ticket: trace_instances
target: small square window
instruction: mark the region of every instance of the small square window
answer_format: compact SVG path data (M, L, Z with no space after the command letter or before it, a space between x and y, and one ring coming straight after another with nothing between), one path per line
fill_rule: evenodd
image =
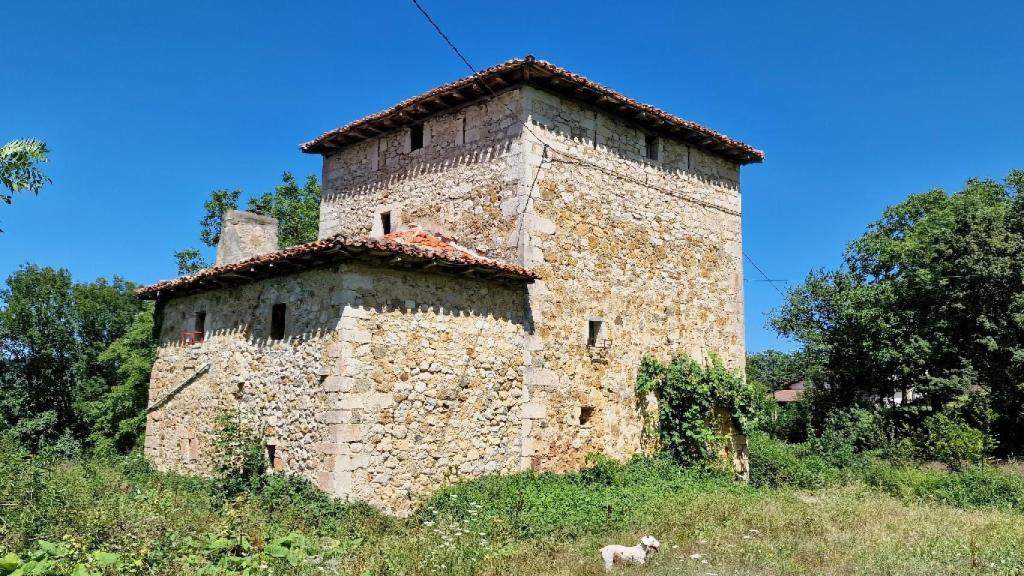
M582 406L580 410L579 423L580 425L584 425L588 424L592 417L596 409L592 406Z
M270 338L274 340L280 340L284 338L285 328L286 306L284 303L273 304L272 311Z
M386 235L391 233L392 229L391 212L389 211L387 212L381 212L379 215L381 226L382 234Z
M652 160L658 160L659 137L648 134L645 137L645 157Z
M588 323L588 331L587 346L594 347L601 345L601 340L603 325L603 321L599 320L590 320Z
M424 142L424 126L420 124L410 127L410 151L414 151L423 148Z

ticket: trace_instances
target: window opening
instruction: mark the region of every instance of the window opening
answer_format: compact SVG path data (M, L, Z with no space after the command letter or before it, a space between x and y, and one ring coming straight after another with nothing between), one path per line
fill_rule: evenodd
M658 137L649 134L645 136L646 158L653 160L658 160Z
M599 320L590 320L588 323L588 333L587 346L595 347L599 345L599 338L600 338L603 325L603 321Z
M421 124L415 125L410 128L410 151L417 150L423 148L424 136L424 126Z
M283 303L279 303L272 306L271 330L270 337L274 340L284 339L285 325L286 305Z

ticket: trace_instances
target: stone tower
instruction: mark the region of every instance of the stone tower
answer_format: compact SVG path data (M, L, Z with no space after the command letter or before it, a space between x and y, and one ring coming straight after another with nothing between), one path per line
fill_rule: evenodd
M419 495L446 481L520 469L565 470L579 467L591 451L623 458L645 449L633 380L644 354L664 359L683 353L699 358L713 352L736 368L744 359L739 166L763 160L759 150L627 97L556 66L530 57L501 64L320 136L301 149L324 156L319 242L273 253L254 253L198 274L145 287L139 294L161 303L161 345L152 378L146 452L162 468L204 471L213 419L218 412L235 409L263 432L274 468L305 475L338 496L366 500L397 512L409 511ZM183 341L201 319L208 336ZM239 237L235 246L263 246Z

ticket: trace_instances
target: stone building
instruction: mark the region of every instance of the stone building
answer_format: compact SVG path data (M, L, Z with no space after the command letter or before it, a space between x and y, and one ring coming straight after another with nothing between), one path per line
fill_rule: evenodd
M636 101L551 64L529 57L503 63L322 135L300 148L324 158L319 241L279 251L274 220L244 213L226 214L215 268L143 288L139 295L157 301L161 342L151 381L145 453L161 469L203 472L215 415L231 409L263 431L273 469L303 475L337 496L364 500L399 513L409 511L417 496L453 480L524 469L563 470L578 468L591 451L623 458L646 448L633 385L637 368L645 353L664 359L683 353L701 358L714 351L735 368L744 360L739 166L763 160L762 152L701 126Z

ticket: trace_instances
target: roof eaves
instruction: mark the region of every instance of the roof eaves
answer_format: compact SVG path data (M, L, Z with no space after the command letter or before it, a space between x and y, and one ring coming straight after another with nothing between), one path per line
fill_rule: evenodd
M302 152L328 154L350 143L362 140L387 132L485 96L494 91L505 89L512 83L528 83L556 90L561 83L573 89L570 96L583 100L585 93L593 102L620 116L626 116L625 111L629 112L627 119L680 138L692 145L741 164L762 162L765 156L762 151L691 121L681 118L650 105L639 102L591 80L548 62L529 56L523 59L513 59L444 85L404 101L390 108L327 132L299 146ZM471 94L462 94L467 88Z

